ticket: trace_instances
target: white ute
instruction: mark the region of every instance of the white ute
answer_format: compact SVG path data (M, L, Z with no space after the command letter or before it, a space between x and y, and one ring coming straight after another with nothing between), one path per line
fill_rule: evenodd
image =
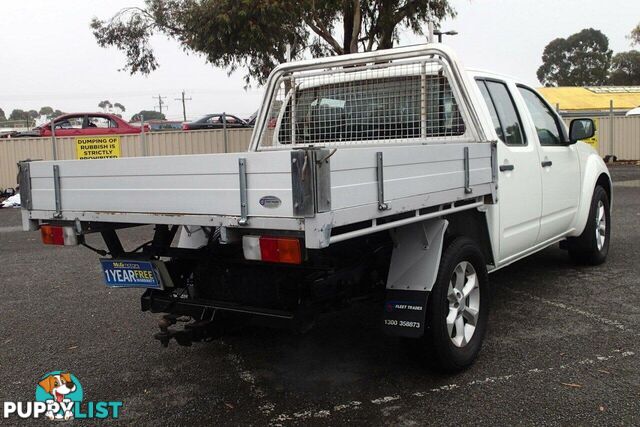
M104 282L111 287L143 287L142 310L164 313L156 338L166 346L172 338L185 345L222 335L229 329L252 322L307 329L320 313L373 297L381 302L381 325L385 332L423 344L424 357L446 371L457 371L471 364L479 352L485 331L491 295L488 274L559 241L577 263L601 264L608 257L612 182L604 163L593 149L579 141L593 136L594 126L590 119L574 119L568 131L557 114L535 90L511 78L495 74L464 70L451 50L437 43L282 64L271 73L248 152L80 161L38 161L19 164L24 230L41 230L44 243L86 246L102 255ZM124 249L118 235L133 226L154 224L153 238L135 249ZM105 240L106 251L88 245L84 237L99 232ZM193 319L182 328L173 327L185 315ZM269 117L277 117L276 127L268 127Z

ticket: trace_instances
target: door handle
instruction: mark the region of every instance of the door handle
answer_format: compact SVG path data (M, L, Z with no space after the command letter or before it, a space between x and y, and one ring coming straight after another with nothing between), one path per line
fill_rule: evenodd
M542 167L551 167L552 165L552 161L548 160L546 160L541 162Z
M499 170L502 172L509 171L513 171L514 169L514 165L512 164L505 164L499 166Z

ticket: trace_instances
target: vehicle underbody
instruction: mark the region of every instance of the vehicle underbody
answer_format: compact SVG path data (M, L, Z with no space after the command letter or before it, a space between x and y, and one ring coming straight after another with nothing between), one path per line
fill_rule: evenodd
M388 233L378 233L336 244L322 250L305 250L303 261L300 265L291 265L248 261L244 258L242 244L221 244L219 233L214 229L202 229L208 234L208 244L198 249L177 248L174 242L178 226L157 225L153 239L130 252L124 251L115 230L103 231L102 235L113 258L135 260L163 260L168 276L164 281L168 285L163 289L147 289L141 297L141 310L165 314L160 323L161 332L155 336L166 346L172 338L183 345L219 336L224 326L231 327L256 321L261 325L289 328L298 331L307 331L320 313L346 308L355 302L375 298L383 299L392 246ZM185 328L174 330L169 327L184 322Z

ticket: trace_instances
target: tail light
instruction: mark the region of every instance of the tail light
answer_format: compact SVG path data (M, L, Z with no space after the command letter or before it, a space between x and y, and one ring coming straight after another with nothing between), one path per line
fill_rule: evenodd
M296 238L257 236L243 236L243 250L245 259L269 262L292 264L301 264L302 260L302 256L300 240Z
M182 124L182 129L185 130L190 130L190 129L189 125L185 123L186 124Z
M40 229L43 243L50 245L57 245L74 246L78 244L77 236L73 227L68 226L66 227L43 225Z

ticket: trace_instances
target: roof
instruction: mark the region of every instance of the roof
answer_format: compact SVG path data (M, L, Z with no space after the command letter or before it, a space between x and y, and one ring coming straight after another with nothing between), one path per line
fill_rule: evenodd
M538 89L539 91L551 105L556 106L558 103L561 110L609 110L610 106L610 101L613 100L615 110L629 110L640 106L640 86L603 86L599 87L546 87Z

